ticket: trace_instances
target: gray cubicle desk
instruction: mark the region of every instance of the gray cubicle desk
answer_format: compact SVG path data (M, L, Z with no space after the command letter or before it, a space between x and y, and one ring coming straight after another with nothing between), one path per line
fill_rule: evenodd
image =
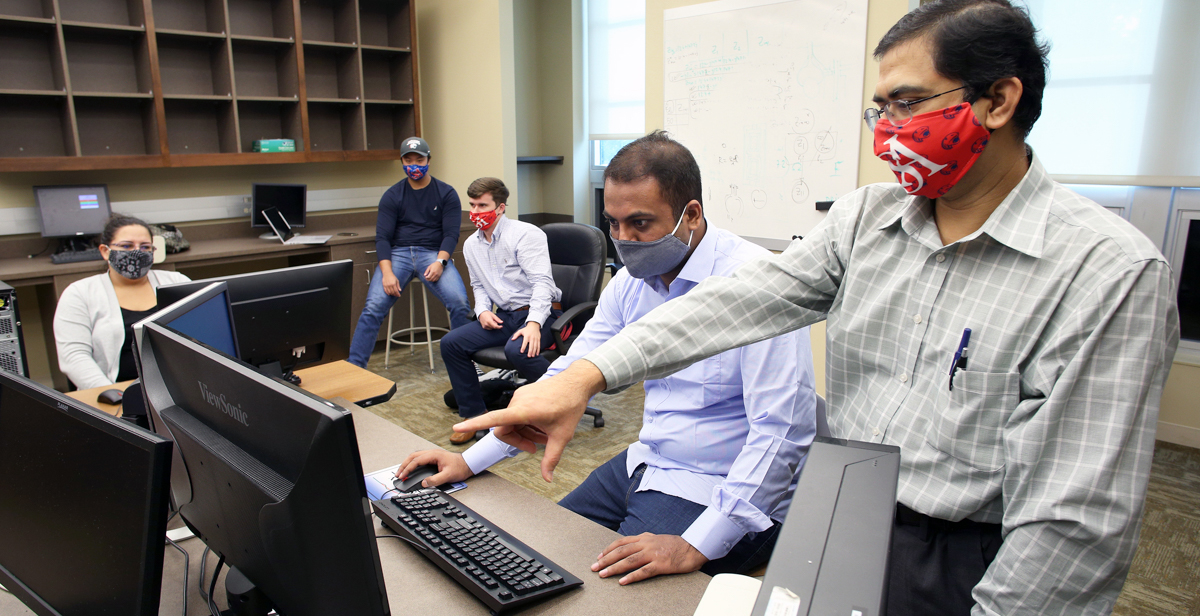
M520 615L587 615L602 616L646 614L656 616L689 615L694 612L710 578L702 573L659 577L622 588L615 578L601 579L589 569L602 549L620 535L566 510L548 500L495 475L486 472L469 480L469 487L454 496L466 505L584 580L582 587L513 613ZM487 615L488 609L420 553L399 539L381 538L378 545L392 615ZM353 409L356 432L365 473L401 463L409 452L436 446L365 409L354 408L342 399L334 401ZM165 553L160 612L162 616L181 615L183 557L168 545ZM209 614L196 588L203 543L193 538L180 544L191 554L188 595L188 615ZM0 592L0 616L26 616L33 614L13 596ZM218 580L219 605L224 606L223 579ZM391 534L375 520L377 534ZM217 560L210 557L209 572Z

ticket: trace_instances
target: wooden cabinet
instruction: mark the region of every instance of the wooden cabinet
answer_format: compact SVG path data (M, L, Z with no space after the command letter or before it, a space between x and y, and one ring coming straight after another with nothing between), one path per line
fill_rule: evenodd
M154 167L398 159L400 140L420 131L412 0L0 0L0 171ZM253 153L255 139L294 138L297 153Z

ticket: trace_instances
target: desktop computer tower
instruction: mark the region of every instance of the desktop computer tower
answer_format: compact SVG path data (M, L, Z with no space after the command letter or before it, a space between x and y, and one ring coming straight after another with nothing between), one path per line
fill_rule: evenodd
M0 370L12 374L28 378L28 368L19 315L16 289L0 281Z

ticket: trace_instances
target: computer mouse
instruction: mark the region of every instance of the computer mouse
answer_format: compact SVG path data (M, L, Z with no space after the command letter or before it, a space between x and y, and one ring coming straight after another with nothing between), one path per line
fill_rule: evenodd
M121 404L124 395L122 390L116 389L109 389L100 393L96 401L114 405Z
M410 473L407 479L402 481L400 477L396 477L393 483L396 489L402 492L409 492L422 488L421 482L426 478L434 475L439 472L438 467L434 464L420 465Z

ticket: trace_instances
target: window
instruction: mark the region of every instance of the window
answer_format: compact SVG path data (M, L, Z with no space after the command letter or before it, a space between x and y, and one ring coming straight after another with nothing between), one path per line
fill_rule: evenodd
M590 140L603 140L637 138L645 132L645 0L587 0L587 55L588 113Z
M1200 81L1200 47L1196 46L1195 25L1200 22L1200 2L1190 0L1024 0L1043 39L1050 43L1050 74L1043 102L1043 120L1036 123L1028 139L1049 172L1062 179L1066 176L1087 177L1086 182L1167 186L1200 185L1200 147L1194 137L1200 130L1200 117L1192 110Z
M632 142L632 139L624 139L622 140L600 140L592 141L592 155L593 167L601 168L606 167L619 150L627 144Z

